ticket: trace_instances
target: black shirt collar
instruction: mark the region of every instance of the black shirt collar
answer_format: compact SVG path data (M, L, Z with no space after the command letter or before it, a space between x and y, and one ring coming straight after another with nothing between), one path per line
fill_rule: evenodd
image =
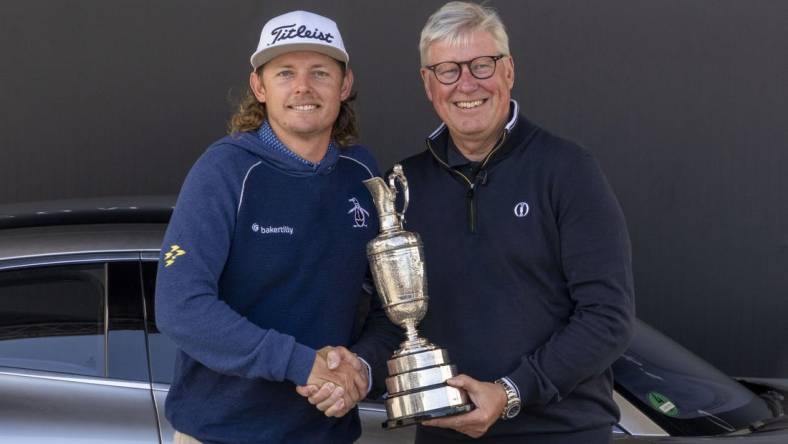
M473 162L465 157L460 151L453 141L449 135L447 143L447 164L454 168L458 168L463 167L469 164L475 164L479 162Z

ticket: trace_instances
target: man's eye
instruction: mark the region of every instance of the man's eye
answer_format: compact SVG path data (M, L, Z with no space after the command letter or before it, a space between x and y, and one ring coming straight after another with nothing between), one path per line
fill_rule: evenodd
M293 72L289 70L283 70L278 72L277 73L276 75L277 77L288 78L293 76Z
M457 73L459 69L455 66L450 66L448 67L438 67L437 72L441 75L453 75Z
M319 71L314 71L313 74L316 77L314 78L324 79L329 77L330 75L327 71L323 71L317 70Z

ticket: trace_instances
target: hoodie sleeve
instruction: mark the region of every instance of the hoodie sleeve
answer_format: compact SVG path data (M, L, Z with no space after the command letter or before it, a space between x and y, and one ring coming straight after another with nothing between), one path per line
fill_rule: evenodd
M570 296L575 308L566 325L532 353L523 357L520 366L508 376L518 387L525 405L542 405L561 400L581 382L606 370L627 347L633 334L634 312L634 296L629 238L622 211L600 168L590 153L580 149L569 161L560 163L551 193L551 200L560 236L560 257Z
M231 247L237 211L245 178L258 165L249 157L240 159L221 147L215 147L207 151L196 163L185 180L164 239L156 283L156 320L159 330L172 339L178 347L191 357L214 371L228 375L277 381L289 380L297 384L305 384L312 367L316 353L314 349L298 343L292 336L259 327L242 316L219 298L218 283Z

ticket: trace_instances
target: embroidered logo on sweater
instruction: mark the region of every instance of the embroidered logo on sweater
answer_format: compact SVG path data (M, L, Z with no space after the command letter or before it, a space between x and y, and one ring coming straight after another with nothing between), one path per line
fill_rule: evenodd
M349 214L353 213L354 221L353 228L360 228L367 227L366 219L369 215L369 212L364 209L360 204L356 197L352 197L349 201L354 205L348 212Z
M253 223L251 228L254 233L265 234L282 234L293 235L294 229L289 226L281 226L277 227L269 226L261 226L257 223Z
M521 218L525 217L529 212L529 206L526 201L525 203L524 201L516 204L514 208L514 213L516 217Z
M181 247L177 245L173 244L168 252L166 252L164 257L165 261L165 267L168 267L174 263L177 258L186 254L185 250L181 249Z

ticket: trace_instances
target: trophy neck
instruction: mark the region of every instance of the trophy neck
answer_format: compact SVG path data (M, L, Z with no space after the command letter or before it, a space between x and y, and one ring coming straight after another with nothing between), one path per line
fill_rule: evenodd
M413 319L409 319L400 324L405 330L406 339L400 345L399 349L395 351L394 355L395 357L436 349L437 347L424 338L419 336L416 326L417 322Z
M403 225L399 217L396 213L384 214L379 213L380 233L382 235L384 235L404 231Z
M408 319L403 322L403 326L405 330L406 336L406 342L412 342L418 340L419 338L418 332L416 326L416 319Z
M374 203L378 213L381 235L404 230L401 217L396 211L395 206L395 200L396 194L380 177L374 177L363 182L371 194Z

